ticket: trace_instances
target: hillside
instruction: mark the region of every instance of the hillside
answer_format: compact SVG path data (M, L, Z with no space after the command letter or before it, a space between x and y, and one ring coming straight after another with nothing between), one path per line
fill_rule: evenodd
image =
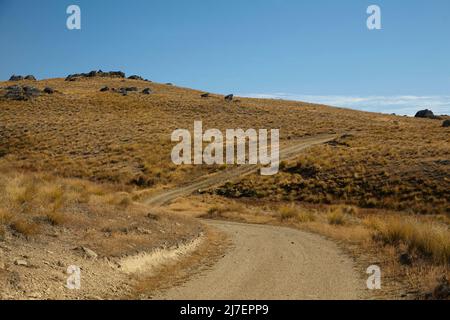
M282 145L303 137L324 133L338 133L345 136L334 143L316 147L306 155L293 162L283 164L283 173L270 178L253 177L235 186L222 188L220 192L232 197L247 194L263 197L267 196L319 203L346 201L367 207L384 207L401 210L408 209L425 213L448 213L450 195L446 191L450 189L449 173L450 143L449 129L441 127L442 121L369 113L290 101L239 98L229 103L217 94L204 99L198 91L144 81L104 77L95 77L66 81L59 79L39 81L21 81L20 85L31 85L41 89L49 86L57 91L53 94L45 94L27 101L0 100L0 154L20 168L50 171L60 175L148 188L181 183L187 179L221 169L213 166L181 167L173 165L170 159L170 152L174 144L170 142L170 135L177 127L192 130L194 120L202 120L204 128L217 128L223 130L229 128L280 128ZM124 96L117 92L99 92L104 85L110 88L137 87L139 91ZM0 87L14 86L18 82L2 82ZM150 88L151 94L147 95L140 93L145 88Z
M88 247L106 261L104 266L89 265L87 269L96 281L102 281L97 272L106 266L115 265L123 258L158 248L178 246L196 238L207 229L195 217L287 226L321 234L342 244L365 269L365 263L380 262L390 279L389 290L382 295L398 297L408 287L421 294L435 287L437 276L448 275L450 232L450 128L442 127L442 119L423 119L364 112L302 102L234 97L228 101L218 94L203 96L205 92L152 82L138 77L128 79L119 74L94 73L47 80L0 81L0 252L7 252L0 260L0 281L8 284L0 297L29 297L37 290L40 296L74 298L72 294L61 292L50 294L43 292L30 277L30 269L24 274L19 260L34 260L44 283L53 283L71 259L80 260L83 255L72 249ZM254 173L244 176L234 165L173 165L171 158L171 133L178 128L193 130L194 121L203 121L203 129L280 129L281 148L288 148L313 137L334 134L339 137L329 142L317 144L288 159L281 159L280 172L272 177ZM149 196L185 186L195 195L184 194L167 206L149 206ZM96 294L104 298L129 296L133 292L123 275L115 269L117 282L107 284L118 291L110 296L101 291ZM51 256L41 257L43 249L68 258L61 262L42 263ZM207 177L223 183L201 190L196 187ZM202 248L202 254L220 250ZM404 264L404 255L413 262ZM233 176L232 182L220 178Z

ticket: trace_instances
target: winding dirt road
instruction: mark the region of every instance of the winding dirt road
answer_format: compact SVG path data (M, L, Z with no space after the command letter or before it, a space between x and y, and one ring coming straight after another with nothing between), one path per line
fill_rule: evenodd
M222 259L209 269L195 276L181 286L174 287L154 297L156 299L181 300L185 299L202 300L248 300L261 299L265 300L316 299L358 299L362 298L365 283L354 268L352 260L343 254L334 242L325 239L320 236L288 228L264 225L255 225L218 221L204 221L208 224L228 234L232 241L232 247Z
M222 184L258 171L260 167L252 165L244 165L242 166L234 167L218 173L203 177L197 180L168 191L165 191L152 197L145 201L146 204L153 205L164 205L179 197L188 195L200 189L205 189ZM280 149L280 162L283 161L288 160L298 155L299 153L312 146L322 144L333 140L337 138L338 134L326 134L302 139L291 145Z
M211 268L194 276L182 285L174 287L156 295L153 299L216 299L231 300L250 299L357 299L363 296L365 283L354 268L352 259L343 254L334 242L325 239L321 236L289 228L265 225L257 225L208 220L204 222L228 235L232 243L231 249ZM161 193L147 200L146 204L157 205L164 205L175 199L192 193L200 189L208 188L234 180L258 170L256 166L240 166L215 174L201 178L186 185ZM338 135L322 135L304 139L280 150L280 161L291 159L309 147L336 139Z

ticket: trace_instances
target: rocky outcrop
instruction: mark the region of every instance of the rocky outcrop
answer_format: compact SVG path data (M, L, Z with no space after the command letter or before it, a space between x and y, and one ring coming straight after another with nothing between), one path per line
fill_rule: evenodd
M56 91L52 88L50 87L45 87L43 91L44 93L48 94L52 94Z
M96 71L95 70L88 73L72 74L66 77L65 81L74 81L78 80L82 78L105 77L118 78L125 78L125 73L119 71L103 72L102 70Z
M15 85L6 88L6 92L4 95L5 98L10 100L21 101L26 101L36 97L40 96L41 92L40 90L34 87L30 86L19 86Z
M437 118L431 110L425 109L426 110L421 110L416 113L415 117L418 118L422 118L435 119Z
M128 79L133 80L139 80L144 81L144 80L141 76L135 75L131 75L133 76L129 76Z
M19 75L12 75L9 80L10 81L19 81L24 80L24 77Z

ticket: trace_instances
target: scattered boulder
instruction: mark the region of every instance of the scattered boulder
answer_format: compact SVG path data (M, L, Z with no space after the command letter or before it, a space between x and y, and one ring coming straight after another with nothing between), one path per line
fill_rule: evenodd
M432 111L427 109L423 110L421 110L416 113L415 117L418 118L422 118L435 119L436 117Z
M138 88L136 87L123 87L119 89L120 91L133 92L139 91L138 90Z
M23 76L17 75L12 75L9 80L10 81L19 81L24 80Z
M449 127L450 127L450 119L448 119L444 121L442 125L442 127L446 127L444 128Z
M28 262L26 260L22 259L16 259L14 262L15 265L20 266L28 266Z
M41 93L42 92L38 89L34 87L30 86L24 86L23 89L24 93L28 98L33 97L38 97Z
M28 75L24 77L20 75L12 75L9 80L10 81L14 81L29 80L36 81L36 78L32 75Z
M82 246L75 248L74 250L81 252L86 258L95 259L98 257L97 253L96 253L92 250L86 247Z
M105 92L110 90L108 86L104 86L106 87L102 87L100 90L100 92Z
M232 94L230 94L226 96L223 98L227 101L232 101L234 97L234 95Z
M200 96L203 98L207 98L211 95L208 93L204 93Z
M146 88L144 89L143 89L142 93L147 95L151 94L151 89L150 88Z
M107 74L102 76L104 76L120 78L125 78L125 73L124 73L120 71L112 71L104 74Z
M433 298L439 300L444 300L449 299L450 295L450 284L446 276L442 276L442 278L438 280L440 281L436 287L433 291Z
M6 94L3 96L7 99L19 101L25 101L35 97L37 97L41 94L40 90L34 87L30 86L25 86L21 87L16 85L12 86L10 86L6 88Z
M128 79L133 80L144 80L141 76L135 75L131 75L133 76L129 76Z
M50 87L45 87L43 91L44 93L48 94L52 94L56 91L52 88Z
M412 258L410 254L408 253L404 253L400 255L399 260L400 264L404 265L408 265L408 266L412 265Z
M171 83L166 83L167 86L173 86L173 84Z
M117 89L113 88L112 87L111 91L121 94L124 96L127 96L129 92L134 92L138 91L138 88L136 87L122 87ZM110 88L106 89L107 87L103 88L101 90L105 91L110 90L108 89Z

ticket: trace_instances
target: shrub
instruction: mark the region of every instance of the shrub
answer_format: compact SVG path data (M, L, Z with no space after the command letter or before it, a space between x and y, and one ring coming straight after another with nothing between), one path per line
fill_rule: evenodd
M28 220L22 219L17 219L11 224L11 228L17 232L26 236L30 236L34 235L39 232L39 227L36 223L27 221Z
M278 210L280 220L283 221L292 219L298 217L298 213L297 209L293 206L281 206Z
M4 225L9 224L12 219L12 214L4 209L0 208L0 225Z
M316 220L316 216L311 212L299 212L297 218L298 221L303 223L312 222Z
M340 208L336 209L335 209L329 212L327 216L328 223L332 225L343 225L347 222L346 221L345 215Z
M430 222L424 223L413 218L397 217L392 217L382 222L378 222L375 226L376 230L375 238L386 244L397 245L401 243L405 244L410 252L416 252L438 264L446 264L450 263L450 233L448 228Z
M53 211L46 214L46 216L47 220L53 225L55 226L64 224L67 220L67 216L57 211Z

